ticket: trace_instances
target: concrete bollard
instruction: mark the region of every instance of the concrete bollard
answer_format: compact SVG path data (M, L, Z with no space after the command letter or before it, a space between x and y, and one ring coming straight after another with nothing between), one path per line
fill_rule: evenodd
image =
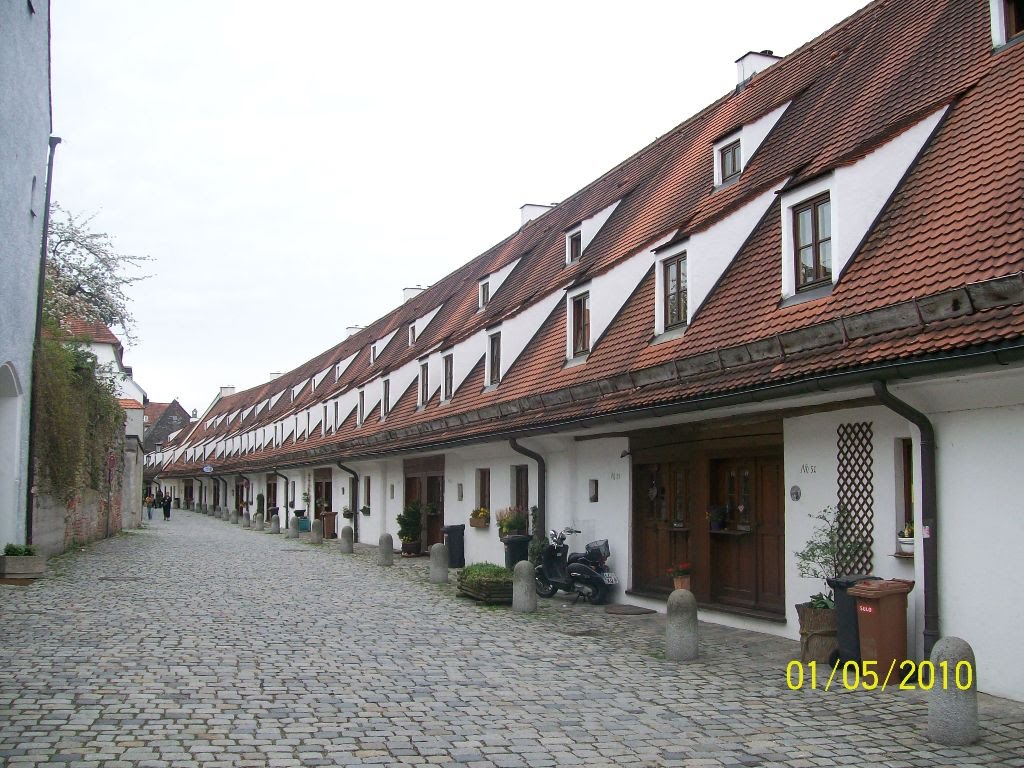
M978 710L975 655L971 646L964 640L951 636L938 639L932 650L930 660L934 667L935 683L928 693L928 714L927 735L930 740L940 744L954 746L966 746L978 740ZM963 691L961 685L967 687Z
M688 661L698 658L698 633L697 602L691 591L679 589L672 592L668 598L667 609L667 639L666 656L669 661Z
M278 515L274 515L271 519L270 523L270 527L269 534L280 534L281 530L280 527L280 519Z
M444 584L448 583L448 549L446 545L442 543L436 543L431 545L429 553L430 559L430 583L437 584Z
M245 512L241 524L243 529L251 529L251 519L250 514L247 512Z
M312 521L311 526L311 532L310 541L314 544L321 544L323 540L323 522L320 518Z
M389 533L380 534L378 548L377 564L383 566L392 566L394 561L393 542L393 536Z
M535 567L528 559L516 563L513 572L513 597L512 608L514 612L531 613L537 611L537 598L536 585L534 573Z
M351 526L344 526L341 531L339 539L339 549L342 554L350 554L354 552L353 539L353 530Z
M239 525L239 514L237 510L232 510L230 514L230 523L233 525Z
M258 531L263 531L264 525L264 514L259 512L255 516L253 522L252 529Z
M289 523L286 538L291 539L297 539L299 536L299 521L297 517L292 517Z

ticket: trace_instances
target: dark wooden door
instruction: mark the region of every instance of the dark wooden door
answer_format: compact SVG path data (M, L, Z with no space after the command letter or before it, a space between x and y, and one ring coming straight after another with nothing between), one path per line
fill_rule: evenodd
M444 479L442 475L429 475L426 479L425 488L426 492L425 507L426 523L425 527L427 547L435 543L443 543L442 525L444 518Z
M692 562L691 533L693 503L692 472L688 462L666 462L665 463L636 465L634 469L634 555L633 581L636 590L666 592L672 590L672 580L666 571L670 566L683 562Z
M712 463L712 506L725 509L726 525L724 529L710 531L711 597L713 601L761 611L784 612L784 529L781 472L781 461L776 458L751 457L719 460Z

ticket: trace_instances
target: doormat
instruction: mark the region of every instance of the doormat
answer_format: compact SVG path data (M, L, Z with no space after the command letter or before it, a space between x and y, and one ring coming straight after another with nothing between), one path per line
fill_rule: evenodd
M640 615L656 613L657 611L639 606L628 604L613 604L605 607L605 612L614 615Z

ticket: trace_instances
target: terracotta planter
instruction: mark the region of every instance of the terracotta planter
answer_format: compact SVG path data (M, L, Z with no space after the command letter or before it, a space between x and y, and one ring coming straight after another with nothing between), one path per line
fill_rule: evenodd
M689 590L691 589L691 578L689 574L686 575L673 577L673 585L676 590L682 589Z
M469 520L470 527L479 528L489 528L490 524L489 518L474 518L470 517Z

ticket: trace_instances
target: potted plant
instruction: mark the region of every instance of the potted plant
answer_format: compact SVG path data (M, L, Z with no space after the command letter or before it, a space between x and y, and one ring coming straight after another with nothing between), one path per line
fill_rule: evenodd
M36 555L34 546L9 543L4 547L4 553L0 560L0 576L11 578L33 579L42 576L46 569L46 558L41 555Z
M913 554L914 550L914 528L913 523L908 523L897 533L898 551L905 554Z
M469 523L471 527L480 528L488 528L490 525L490 514L488 509L484 507L479 507L479 508L472 510L469 517Z
M828 664L834 653L838 652L838 620L835 609L834 597L827 581L843 575L864 549L864 543L860 540L845 535L847 512L841 507L828 507L810 517L817 522L804 548L794 553L797 561L798 572L801 577L820 579L825 583L826 590L812 595L807 602L796 605L799 620L801 643L801 658L803 662L816 661Z
M423 509L420 501L411 501L396 518L398 525L398 537L402 543L402 556L419 556L421 548L421 539L423 523Z
M488 562L477 562L458 571L457 588L459 594L468 596L488 604L511 604L513 595L513 572L499 565Z
M725 530L727 526L728 510L726 506L710 507L707 516L710 530L715 531Z
M371 510L369 506L364 505L360 507L360 511L364 516L368 516L371 514Z
M346 506L342 511L342 516L347 519L352 519L354 515L350 508Z
M673 580L674 589L683 589L690 590L691 562L680 562L669 567L666 572Z
M511 507L499 511L496 515L499 531L499 535L503 537L516 534L525 534L528 523L527 517L525 511L516 507Z

